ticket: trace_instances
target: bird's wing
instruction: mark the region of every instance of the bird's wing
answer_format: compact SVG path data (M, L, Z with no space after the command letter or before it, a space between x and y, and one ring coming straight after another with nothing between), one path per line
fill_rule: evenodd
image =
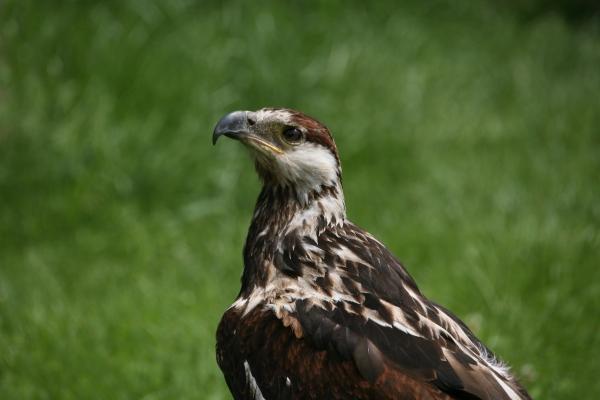
M367 233L348 223L343 229L322 232L315 243L307 238L308 246L297 245L283 251L278 263L281 269L309 280L314 290L311 295L295 299L295 312L305 337L317 348L335 352L344 358L352 360L363 377L373 383L383 375L404 374L432 386L456 398L503 399L527 399L505 369L477 339L463 323L447 311L424 298L412 279L401 265L383 245Z

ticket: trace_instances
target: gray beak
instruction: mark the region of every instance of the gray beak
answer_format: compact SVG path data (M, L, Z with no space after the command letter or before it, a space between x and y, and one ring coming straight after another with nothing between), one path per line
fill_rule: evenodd
M219 137L224 135L234 139L238 139L250 133L250 124L248 114L251 112L245 111L235 111L226 115L219 120L213 131L212 139L213 145L216 143Z

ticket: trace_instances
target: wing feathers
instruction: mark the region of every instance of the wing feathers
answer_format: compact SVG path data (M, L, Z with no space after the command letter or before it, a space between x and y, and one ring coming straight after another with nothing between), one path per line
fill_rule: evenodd
M490 367L479 349L485 349L464 324L450 313L423 297L403 268L383 246L358 230L354 225L344 226L345 231L334 233L326 231L318 238L319 254L303 253L300 258L289 255L285 262L302 262L301 259L310 258L313 264L311 268L322 273L314 278L316 289L327 296L320 295L312 298L306 294L294 300L296 314L305 336L316 348L333 352L344 359L352 361L362 377L371 382L377 381L386 370L395 370L432 385L456 398L505 399L521 398L510 387L513 383ZM319 283L327 283L326 287L319 289ZM298 270L302 268L294 265L289 269ZM340 277L331 279L330 273Z

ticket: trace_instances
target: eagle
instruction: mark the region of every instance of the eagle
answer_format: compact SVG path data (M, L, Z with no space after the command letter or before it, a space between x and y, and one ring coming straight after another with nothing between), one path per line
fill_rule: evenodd
M243 270L238 297L223 315L217 330L216 359L233 397L238 400L311 399L531 399L509 370L473 333L465 324L448 310L425 297L405 268L381 242L346 218L340 158L332 136L325 125L301 112L284 108L264 108L257 111L234 111L220 119L213 131L213 145L222 135L237 140L248 148L262 183L243 251Z

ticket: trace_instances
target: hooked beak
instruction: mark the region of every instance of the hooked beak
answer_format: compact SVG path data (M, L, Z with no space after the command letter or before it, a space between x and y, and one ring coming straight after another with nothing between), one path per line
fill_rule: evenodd
M213 131L212 140L214 146L219 138L219 137L224 136L241 141L245 144L262 152L280 154L284 154L283 150L263 136L269 136L262 134L258 135L252 127L257 123L254 119L254 113L249 111L235 111L226 115L219 120Z
M213 131L212 140L214 146L219 138L224 135L231 138L238 139L250 133L250 126L248 120L247 111L235 111L226 115L219 120Z

